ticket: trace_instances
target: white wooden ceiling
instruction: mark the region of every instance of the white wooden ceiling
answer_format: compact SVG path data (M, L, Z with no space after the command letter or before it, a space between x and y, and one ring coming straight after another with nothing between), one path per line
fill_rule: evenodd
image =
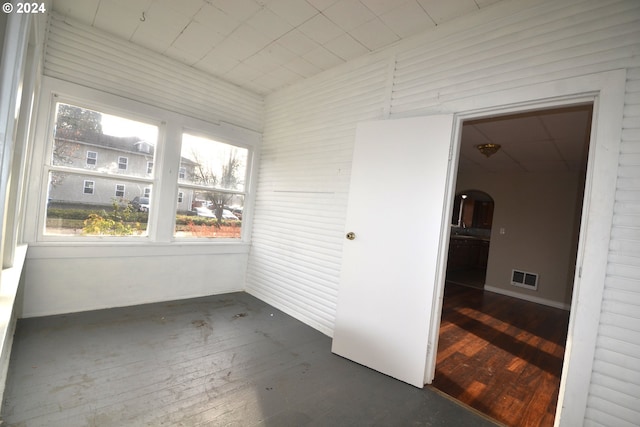
M53 0L53 8L56 12L140 45L260 94L265 94L416 34L463 15L472 13L502 0Z
M54 11L154 51L256 93L264 95L401 40L503 0L53 0ZM590 121L590 107L481 120L464 123L459 168L466 171L519 172L574 171L584 168ZM487 159L474 146L489 142L502 144L501 151Z

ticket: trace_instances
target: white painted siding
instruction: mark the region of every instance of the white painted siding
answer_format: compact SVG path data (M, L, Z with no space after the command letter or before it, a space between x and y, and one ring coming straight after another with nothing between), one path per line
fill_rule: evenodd
M231 84L213 78L202 72L155 53L92 28L54 14L51 18L46 50L44 74L53 77L82 85L214 123L225 122L260 132L262 125L263 101L261 97Z
M639 426L640 422L639 398L640 394L640 68L637 63L627 71L627 83L617 187L609 258L608 275L605 285L602 309L585 425ZM636 11L636 26L640 25ZM636 62L638 49L636 45Z
M575 0L553 1L518 0L497 5L380 52L267 97L263 150L252 249L250 254L247 290L330 335L335 311L347 197L350 156L356 123L370 118L415 116L437 112L444 102L566 78L619 69L628 70L624 124L608 272L595 359L585 419L587 425L640 425L640 234L640 2L633 0ZM390 93L387 65L397 60ZM381 201L393 205L401 205L403 201ZM399 210L399 220L406 214Z
M248 271L248 290L257 296L304 320L326 334L332 331L341 257L346 202L356 122L380 117L388 78L388 61L383 60L320 80L318 84L292 92L285 91L273 96L267 119L266 140L263 144L254 222L252 256Z
M545 3L529 11L517 13L499 20L499 28L496 22L489 22L465 31L451 31L439 36L433 33L415 43L413 47L398 53L397 71L395 75L392 105L392 116L425 114L442 102L545 81L551 81L567 77L626 67L633 63L630 56L637 48L640 31L637 20L637 2L595 1L580 2L564 1Z

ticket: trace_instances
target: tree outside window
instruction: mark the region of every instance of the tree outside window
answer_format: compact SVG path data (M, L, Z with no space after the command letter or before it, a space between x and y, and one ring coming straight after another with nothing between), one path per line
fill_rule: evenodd
M187 232L181 226L181 219L178 215L176 222L176 234L182 236L228 237L239 238L242 212L244 203L244 196L248 153L247 149L211 139L184 133L182 142L181 155L184 172L184 179L181 183L182 190L192 193L192 211L197 218L191 219L191 223L197 222L200 226L199 230Z

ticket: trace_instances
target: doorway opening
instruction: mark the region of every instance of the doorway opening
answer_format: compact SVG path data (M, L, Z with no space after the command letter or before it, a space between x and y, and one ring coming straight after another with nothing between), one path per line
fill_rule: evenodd
M490 244L494 205L494 200L490 195L483 191L467 189L456 193L454 199L446 274L446 283L451 283L483 289L486 278L486 271Z
M435 372L433 387L509 426L531 425L552 426L555 417L570 311L587 167L593 103L583 104L468 120L462 124L456 188L452 211L450 241ZM481 261L482 285L469 286L455 274L477 264L483 241L486 241L486 261ZM511 280L514 269L535 273L539 279L536 289L525 289L513 285ZM498 148L490 157L480 152L479 147L488 143ZM476 214L477 202L486 203ZM465 211L471 206L475 207L471 213ZM482 229L478 224L489 224Z

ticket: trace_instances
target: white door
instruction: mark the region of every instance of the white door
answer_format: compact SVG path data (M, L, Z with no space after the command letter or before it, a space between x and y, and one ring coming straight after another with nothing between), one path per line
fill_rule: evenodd
M420 388L425 384L426 363L434 290L439 272L437 268L440 250L443 221L453 127L453 115L434 116L362 123L358 125L354 153L338 301L332 348L334 353ZM354 233L353 240L346 239L348 233Z

